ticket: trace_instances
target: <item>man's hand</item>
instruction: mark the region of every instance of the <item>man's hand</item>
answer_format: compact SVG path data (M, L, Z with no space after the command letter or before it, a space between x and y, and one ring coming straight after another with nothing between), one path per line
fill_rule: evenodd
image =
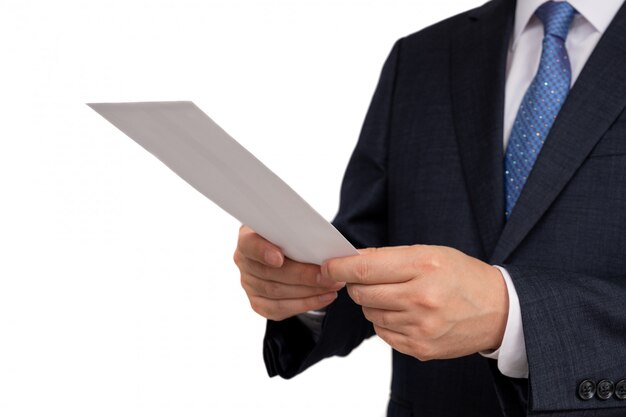
M279 321L304 312L323 308L336 299L338 290L346 284L321 276L320 267L316 265L299 263L285 257L279 248L257 234L247 226L241 226L239 233L238 243L234 256L234 261L241 273L241 284L247 295L253 310L267 319Z
M416 245L362 250L361 255L329 260L322 265L322 276L326 279L348 283L348 293L355 302L360 305L366 318L373 323L376 333L396 350L423 360L455 358L481 351L497 349L501 344L508 316L508 295L505 282L498 269L454 249L444 247Z

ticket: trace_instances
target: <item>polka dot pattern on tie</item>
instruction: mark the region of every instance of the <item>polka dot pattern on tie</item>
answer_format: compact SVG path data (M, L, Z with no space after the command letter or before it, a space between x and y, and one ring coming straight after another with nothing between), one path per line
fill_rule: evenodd
M538 71L525 94L515 119L504 160L505 202L505 217L509 218L553 123L568 94L571 80L571 69L565 45L567 34L575 13L570 3L549 1L538 8L535 14L544 24L544 34L541 57Z

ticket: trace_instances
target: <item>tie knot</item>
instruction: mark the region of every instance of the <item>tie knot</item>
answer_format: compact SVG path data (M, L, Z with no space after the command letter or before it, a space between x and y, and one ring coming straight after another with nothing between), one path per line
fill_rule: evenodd
M576 10L568 3L564 1L560 2L548 1L538 8L535 13L539 19L543 22L545 35L549 34L560 38L565 41L568 32Z

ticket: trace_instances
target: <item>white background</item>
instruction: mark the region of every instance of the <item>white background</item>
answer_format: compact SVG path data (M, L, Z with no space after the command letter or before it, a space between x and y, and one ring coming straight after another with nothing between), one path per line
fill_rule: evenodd
M440 0L433 2L397 0L243 0L57 1L0 0L0 416L384 416L390 380L390 349L379 340L369 340L347 358L329 358L291 381L267 378L260 350L265 321L250 310L232 259L239 224L186 184L158 161L83 104L89 101L192 100L329 219L336 213L341 176L355 143L384 59L397 38L482 2L474 0Z

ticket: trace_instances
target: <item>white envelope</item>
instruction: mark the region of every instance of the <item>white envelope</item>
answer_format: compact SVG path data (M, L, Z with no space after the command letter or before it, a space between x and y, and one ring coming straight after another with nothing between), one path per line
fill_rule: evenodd
M92 103L89 106L156 157L187 182L227 212L282 249L287 257L302 262L320 264L327 259L358 254L357 250L327 221L283 181L231 137L191 101L174 102Z

